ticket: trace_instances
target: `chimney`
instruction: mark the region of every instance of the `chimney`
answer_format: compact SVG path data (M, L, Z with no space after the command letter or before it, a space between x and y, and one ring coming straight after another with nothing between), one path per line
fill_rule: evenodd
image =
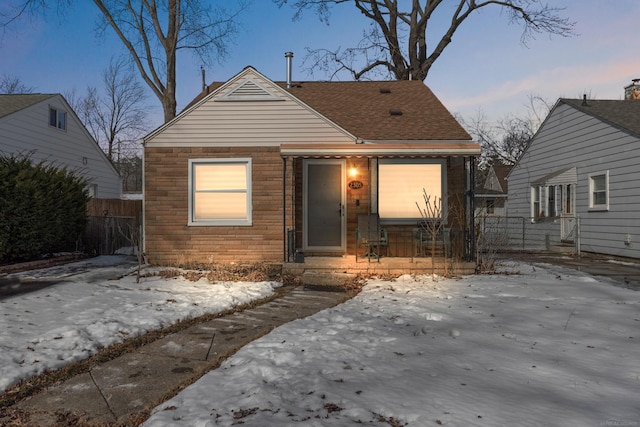
M205 76L205 70L202 65L201 67L202 83L202 92L204 92L205 91L207 86L206 87Z
M287 52L285 53L286 63L286 87L287 89L291 88L292 76L292 64L293 52Z
M632 84L629 85L625 87L625 100L640 100L640 78L635 78L637 79L632 79Z

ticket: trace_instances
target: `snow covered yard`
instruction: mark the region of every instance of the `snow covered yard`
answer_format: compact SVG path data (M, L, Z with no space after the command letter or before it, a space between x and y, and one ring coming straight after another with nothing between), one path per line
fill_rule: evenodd
M517 274L474 276L456 279L404 276L394 281L370 280L360 295L342 305L285 325L240 350L223 365L154 410L145 427L237 425L265 427L374 425L383 426L477 425L494 426L640 426L640 332L640 294L575 271L549 265L537 266L513 263L505 269Z
M36 291L0 299L0 392L20 380L88 357L102 348L141 334L170 325L180 320L223 311L273 294L273 289L282 285L275 282L231 282L211 284L205 279L193 282L180 277L165 279L158 276L144 277L138 285L133 274L117 280L109 280L133 270L133 264L125 257L107 256L62 266L10 275L9 279L40 281L44 280L59 282ZM144 273L151 273L154 269L147 269Z

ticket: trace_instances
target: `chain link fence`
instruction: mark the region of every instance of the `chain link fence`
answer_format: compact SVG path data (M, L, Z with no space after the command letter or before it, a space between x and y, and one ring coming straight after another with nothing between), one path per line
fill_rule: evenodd
M484 216L476 218L477 246L479 264L486 264L490 270L493 260L492 256L501 252L523 251L528 252L549 252L553 251L569 253L576 253L579 246L576 244L579 233L579 223L578 218L571 216L544 218L497 216Z

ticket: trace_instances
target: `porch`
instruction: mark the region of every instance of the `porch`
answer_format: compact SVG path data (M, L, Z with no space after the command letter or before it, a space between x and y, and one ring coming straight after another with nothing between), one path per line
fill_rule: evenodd
M399 275L403 274L420 275L434 273L440 275L454 276L474 274L476 264L472 261L464 261L441 257L392 257L368 258L358 257L356 261L356 255L345 255L341 256L315 256L305 257L297 262L287 261L283 262L283 273L301 277L306 273L332 275L330 274L365 275Z

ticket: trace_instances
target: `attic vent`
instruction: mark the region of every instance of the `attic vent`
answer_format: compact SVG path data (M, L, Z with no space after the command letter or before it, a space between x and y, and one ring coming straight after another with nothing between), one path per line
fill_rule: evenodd
M390 109L389 112L390 115L393 116L401 116L403 114L401 110L399 109Z
M279 100L281 99L255 81L248 79L230 92L221 97L219 100L224 101L244 101L267 100Z
M387 94L391 93L391 89L387 87L382 87L384 88L380 88L380 93L383 94Z

